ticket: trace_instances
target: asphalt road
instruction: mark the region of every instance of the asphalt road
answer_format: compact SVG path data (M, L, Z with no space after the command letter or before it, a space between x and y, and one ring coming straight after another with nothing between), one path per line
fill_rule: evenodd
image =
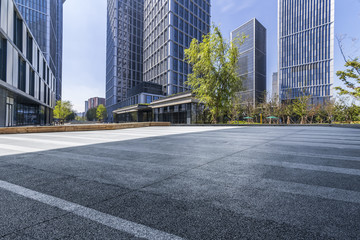
M0 239L200 239L360 239L360 129L315 127L152 127L109 131L12 135L0 135Z

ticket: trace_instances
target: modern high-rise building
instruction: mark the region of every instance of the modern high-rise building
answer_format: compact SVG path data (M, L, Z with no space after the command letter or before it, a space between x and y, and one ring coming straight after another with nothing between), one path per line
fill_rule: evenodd
M272 100L278 100L279 96L279 81L278 74L276 71L274 74L273 72L272 79Z
M93 108L97 108L101 104L105 106L105 98L95 97L89 99L87 99L89 100L85 102L85 108L87 104L88 110ZM87 113L87 110L86 111Z
M159 1L145 0L144 9L144 81L160 84L163 88L163 94L167 96L182 92L188 88L184 84L187 80L187 76L191 71L189 66L184 60L184 50L190 46L191 41L195 38L201 40L203 35L209 33L210 29L210 0L183 0L179 1L173 0L165 0Z
M261 102L265 100L266 82L266 29L258 20L254 18L231 32L231 41L244 35L247 36L243 44L238 46L239 52L238 73L242 79L243 83L243 90L240 94L243 101L254 105L258 102Z
M62 95L62 63L63 41L63 4L66 0L14 0L20 12L35 38L45 56L56 79L56 100L60 100Z
M40 46L38 45L35 37L21 15L13 0L1 0L0 3L0 127L31 125L42 125L52 123L52 110L55 104L55 92L56 80L46 56L42 52Z
M112 119L112 111L116 109L118 103L125 101L128 97L128 90L133 87L142 82L143 78L143 33L144 11L144 0L107 0L107 38L106 71L106 107L108 112L108 116Z
M88 112L89 108L89 102L87 101L85 101L85 114Z
M313 100L320 103L330 99L332 96L332 90L334 70L334 14L335 0L301 0L297 1L291 0L278 0L278 45L279 49L278 58L278 68L281 100L292 99L304 95L311 95Z

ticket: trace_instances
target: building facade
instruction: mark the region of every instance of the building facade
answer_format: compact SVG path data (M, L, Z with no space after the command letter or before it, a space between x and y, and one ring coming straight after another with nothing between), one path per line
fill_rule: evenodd
M299 1L287 0L278 0L278 40L279 50L278 57L280 93L281 100L292 99L304 95L311 95L313 100L317 102L323 102L329 100L332 96L332 89L334 74L334 14L335 0L303 0Z
M35 38L45 56L56 79L56 100L61 100L62 92L62 63L63 41L63 4L66 0L14 0L20 12Z
M253 19L231 32L231 41L235 40L243 35L247 36L243 44L238 46L239 52L238 73L242 79L243 85L242 84L243 90L240 94L243 101L247 103L255 106L257 102L261 102L265 100L266 82L266 29L257 19Z
M106 107L108 111L109 120L112 121L112 113L117 107L118 103L124 101L128 98L127 91L131 88L142 82L143 78L143 38L144 6L144 0L107 0L107 43L106 66Z
M85 102L85 108L87 104L87 106L88 110L93 108L97 108L101 104L105 106L105 98L95 97L89 99L87 99L89 100Z
M188 48L193 38L201 40L203 35L209 33L210 29L210 0L165 0L159 1L145 0L144 13L144 81L150 82L162 85L163 89L163 95L168 96L188 90L185 84L187 77L191 70L189 66L184 60L184 49Z
M89 109L88 105L88 101L85 101L85 115Z
M279 98L279 81L278 74L276 71L274 74L273 72L272 79L272 100L278 100Z
M42 125L52 123L52 111L54 107L56 98L55 97L56 79L47 60L30 29L22 17L20 12L13 0L1 0L0 3L0 127L31 125Z

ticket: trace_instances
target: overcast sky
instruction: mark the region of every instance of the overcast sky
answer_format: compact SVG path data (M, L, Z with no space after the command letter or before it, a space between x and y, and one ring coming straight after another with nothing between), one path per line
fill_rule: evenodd
M88 98L95 97L105 97L105 70L106 64L105 60L106 50L106 0L67 0L64 5L64 41L63 64L63 100L70 100L73 104L75 110L80 112L84 111L84 103ZM212 0L211 21L220 26L224 35L229 39L230 32L247 21L255 17L267 28L267 78L268 92L271 88L272 73L277 71L277 0ZM347 54L352 56L359 55L360 40L359 22L360 24L360 0L336 0L335 17L335 33L338 35L346 35L345 48ZM335 71L341 70L344 63L338 49L337 45L335 45ZM335 85L339 85L339 81L335 78Z

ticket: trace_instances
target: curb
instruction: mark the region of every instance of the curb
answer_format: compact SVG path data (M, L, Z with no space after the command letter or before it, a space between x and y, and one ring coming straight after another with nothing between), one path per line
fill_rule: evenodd
M0 128L0 134L14 134L35 133L61 132L91 131L108 130L113 130L131 128L136 128L156 126L168 126L172 125L168 122L146 122L142 123L133 123L111 124L91 124L73 125L51 126L38 126L12 127Z

